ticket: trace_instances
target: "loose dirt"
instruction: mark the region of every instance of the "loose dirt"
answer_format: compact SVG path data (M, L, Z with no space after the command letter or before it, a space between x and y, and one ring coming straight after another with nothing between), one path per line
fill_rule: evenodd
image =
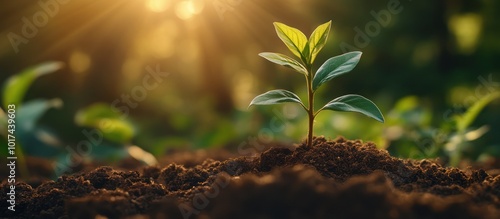
M8 202L0 201L0 214L2 218L198 218L359 218L387 218L500 218L500 176L491 175L481 169L467 169L448 168L429 160L416 161L391 157L387 151L377 149L375 144L341 138L330 141L318 136L310 148L303 144L293 147L272 147L258 156L231 158L219 161L207 159L200 164L183 165L173 163L160 167L147 167L136 170L120 170L104 166L75 174L62 176L55 180L32 185L22 182L16 183L16 212L8 210ZM7 200L8 185L4 179L0 187L0 200Z

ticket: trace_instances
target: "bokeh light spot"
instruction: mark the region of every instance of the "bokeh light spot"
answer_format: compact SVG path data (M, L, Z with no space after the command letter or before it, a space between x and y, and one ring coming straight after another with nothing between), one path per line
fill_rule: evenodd
M169 0L148 0L146 3L146 7L150 10L154 12L163 12L169 8L170 4Z
M82 73L86 71L90 68L91 62L90 56L89 55L84 53L77 50L76 50L70 55L69 62L69 66L72 71L76 73Z
M412 59L413 63L417 66L423 66L430 65L428 64L437 58L435 57L439 54L437 53L439 52L437 48L439 48L436 42L434 41L430 41L426 42L423 42L416 45L414 52L413 50L413 55Z
M187 1L182 1L178 3L177 3L175 11L176 15L181 19L185 20L189 19L203 10L204 6L204 1L200 0L185 0Z
M167 20L160 25L153 29L143 34L142 37L138 38L135 47L137 54L143 59L147 59L152 57L157 58L168 58L172 56L175 52L176 47L175 42L178 33L178 29L175 23L174 23L169 20Z
M480 15L472 13L467 13L469 14L457 15L452 16L449 20L448 25L451 31L455 36L460 52L465 53L470 53L474 51L477 45L478 41L482 28L483 19Z
M236 107L240 110L246 110L248 107L248 105L255 95L253 88L255 87L255 81L254 74L247 70L240 70L234 75L238 75L238 77L234 77L232 83L234 84L233 89L233 100Z

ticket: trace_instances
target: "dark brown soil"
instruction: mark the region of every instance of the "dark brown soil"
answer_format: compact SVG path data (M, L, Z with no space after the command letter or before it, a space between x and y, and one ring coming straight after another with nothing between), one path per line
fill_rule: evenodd
M381 218L500 218L500 176L493 176L480 169L463 171L455 168L445 168L434 162L426 160L418 161L398 159L390 156L386 151L376 149L374 144L340 138L330 142L322 138L316 138L313 147L309 148L302 144L293 150L285 148L272 148L255 157L241 157L218 161L209 159L197 166L172 164L162 167L147 167L137 171L119 171L109 167L100 167L88 172L61 177L56 181L49 181L35 187L22 182L16 185L16 212L7 211L8 202L0 201L0 214L2 218L177 218ZM0 185L0 200L5 200L9 189L5 181Z

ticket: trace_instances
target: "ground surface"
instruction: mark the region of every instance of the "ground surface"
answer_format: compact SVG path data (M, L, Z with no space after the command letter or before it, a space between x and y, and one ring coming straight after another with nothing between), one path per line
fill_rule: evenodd
M17 204L15 212L7 211L8 202L0 202L0 217L13 218L201 218L382 218L500 218L500 176L492 175L480 169L461 170L454 168L445 168L431 161L416 161L393 158L385 151L376 149L374 144L340 138L330 142L322 138L316 138L313 147L309 148L303 144L292 149L284 148L272 148L254 157L239 157L217 161L209 159L198 165L194 163L184 165L172 164L160 167L149 167L134 171L121 171L108 167L99 167L89 171L61 177L57 180L31 185L22 182L17 184ZM4 181L0 186L0 200L5 200L9 189Z

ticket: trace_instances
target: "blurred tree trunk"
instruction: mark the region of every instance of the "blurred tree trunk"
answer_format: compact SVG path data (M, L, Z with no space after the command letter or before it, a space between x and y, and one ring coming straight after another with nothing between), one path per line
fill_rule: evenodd
M224 77L224 67L223 69L224 54L220 54L221 48L217 48L218 42L209 37L200 36L199 39L201 50L202 75L203 81L203 85L202 92L207 93L213 98L214 104L215 109L219 112L225 113L233 110L234 108L233 102L231 94L231 89L230 85ZM215 56L218 59L214 59Z

